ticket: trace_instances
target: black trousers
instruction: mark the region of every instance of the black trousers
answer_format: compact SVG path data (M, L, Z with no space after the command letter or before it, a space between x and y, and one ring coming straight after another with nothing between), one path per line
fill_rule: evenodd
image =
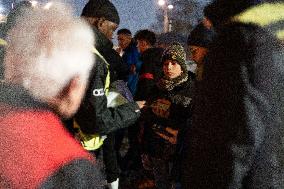
M108 184L114 181L118 178L120 173L117 160L116 152L114 148L115 144L115 132L108 134L106 140L105 138L104 143L102 147L103 153L103 161L105 165L105 171Z
M126 154L123 158L121 162L121 167L123 171L135 169L140 169L142 168L141 153L142 148L138 138L139 132L140 134L140 128L138 120L134 125L127 128L128 130L128 136L129 148Z

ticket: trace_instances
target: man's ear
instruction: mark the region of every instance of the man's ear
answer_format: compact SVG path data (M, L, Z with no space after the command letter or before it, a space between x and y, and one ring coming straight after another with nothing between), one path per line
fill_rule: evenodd
M78 87L80 80L79 76L75 76L73 77L72 77L70 81L68 83L59 94L57 97L59 99L63 99L71 95L74 89L75 91L77 87L78 89Z
M98 23L98 27L101 27L106 19L104 17L100 17L102 18L99 18Z
M77 95L77 90L80 90L80 87L81 85L79 76L74 76L63 89L58 95L49 100L49 104L57 113L63 117L69 117L74 113L72 109L73 105L78 101L78 102L81 101L81 95L79 98Z

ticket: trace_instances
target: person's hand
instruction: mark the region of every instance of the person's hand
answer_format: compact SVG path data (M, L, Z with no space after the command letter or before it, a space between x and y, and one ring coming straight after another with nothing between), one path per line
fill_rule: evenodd
M165 130L173 136L169 136L162 133L158 131L154 132L162 138L166 140L172 144L177 144L177 140L178 130L173 129L169 127L166 127Z
M145 106L146 102L147 101L136 101L136 102L139 107L139 109L141 109Z
M142 164L144 169L147 170L152 170L152 164L150 159L148 155L146 154L142 154L141 157Z
M119 54L122 52L122 48L121 47L117 47L116 49L115 47L115 51Z
M159 117L166 118L168 118L170 113L169 108L170 110L171 102L169 100L163 99L158 99L158 100L151 104L152 110L153 113Z
M136 72L136 67L133 63L130 67L130 72L131 74L135 74Z

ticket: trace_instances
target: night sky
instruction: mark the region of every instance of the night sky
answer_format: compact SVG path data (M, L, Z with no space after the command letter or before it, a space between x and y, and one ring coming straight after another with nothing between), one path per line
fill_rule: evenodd
M122 28L125 27L129 29L134 33L138 30L141 29L146 29L150 27L151 25L155 23L156 19L156 11L158 7L158 0L109 0L114 3L114 4L118 10L121 20L120 26L118 27ZM75 5L78 13L79 15L84 6L88 1L89 0L66 0L66 2L73 2L73 5ZM211 0L196 0L197 2L201 2L204 4L208 3Z
M120 28L125 27L129 29L134 33L138 30L141 29L149 28L150 25L155 22L156 17L155 13L156 9L156 1L158 0L111 0L114 4L118 10L121 19ZM88 1L88 0L71 0L67 1L72 3L76 8L78 14L81 14L80 13L84 6Z
M155 13L158 5L157 4L158 0L111 0L114 4L118 10L121 20L121 22L119 28L120 28L124 27L130 29L134 34L137 30L141 29L144 29L149 28L151 24L155 23L156 17L156 13ZM88 1L89 0L62 0L65 2L72 5L75 8L77 16L78 14L79 16L84 6ZM0 0L1 5L4 6L3 5L7 6L7 4L11 4L14 0ZM40 2L44 3L48 2L48 0L37 0ZM209 0L196 0L201 1L204 2ZM17 2L20 0L16 0Z

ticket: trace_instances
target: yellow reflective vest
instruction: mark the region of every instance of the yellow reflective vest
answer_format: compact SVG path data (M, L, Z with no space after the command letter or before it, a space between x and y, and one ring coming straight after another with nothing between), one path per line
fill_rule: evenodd
M98 149L102 146L104 141L107 137L105 136L101 136L98 134L87 134L83 133L76 121L75 119L73 122L73 126L78 132L76 133L76 137L80 140L83 147L85 149L89 151L97 150ZM107 96L109 92L110 80L110 76L109 65L107 61L105 59L99 52L95 47L94 49L93 47L92 52L102 59L105 64L106 64L108 72L107 70L107 73L106 80L104 88L104 91L106 95Z

